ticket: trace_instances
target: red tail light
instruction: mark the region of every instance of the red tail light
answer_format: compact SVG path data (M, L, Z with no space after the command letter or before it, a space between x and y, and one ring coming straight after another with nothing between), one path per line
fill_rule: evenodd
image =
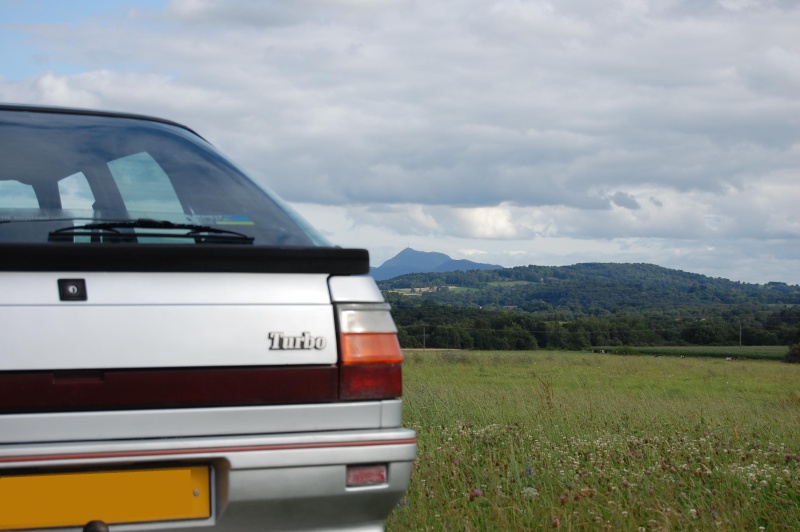
M369 400L398 398L402 393L402 382L401 365L403 357L397 337L397 330L389 312L389 304L350 304L337 306L340 331L340 384L339 391L341 400Z
M387 468L386 464L380 464L376 465L349 465L346 469L346 487L358 487L379 485L387 482Z

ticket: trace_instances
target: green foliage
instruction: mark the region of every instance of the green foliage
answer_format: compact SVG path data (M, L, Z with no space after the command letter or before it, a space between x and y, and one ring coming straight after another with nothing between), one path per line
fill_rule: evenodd
M634 348L626 346L619 348L607 348L610 353L621 354L621 349L627 349L629 354L634 354L646 356L661 356L685 358L690 357L717 358L738 360L743 359L783 360L786 350L785 346L742 346L730 345L728 346L641 346Z
M789 309L752 313L748 327L740 326L741 315L711 317L707 319L673 319L671 313L646 315L634 313L609 314L602 316L576 316L560 312L532 313L515 310L484 309L472 307L461 307L424 303L409 305L387 292L387 299L393 303L392 313L399 330L401 347L420 348L499 350L559 349L583 350L594 347L691 345L738 346L741 340L743 346L762 345L788 345L795 334L796 323L800 320L800 306ZM735 324L725 319L735 319Z
M764 285L742 283L644 264L587 263L561 267L529 266L495 270L477 270L461 272L409 274L378 283L382 290L443 286L475 288L469 292L446 290L425 293L421 296L428 301L461 306L497 307L514 306L529 312L558 308L564 308L589 314L635 310L645 311L684 310L713 305L800 305L800 286L774 282Z
M739 283L643 264L582 264L568 267L547 267L533 266L496 270L441 273L411 274L380 283L401 332L401 346L473 349L583 349L599 346L700 345L787 345L800 341L800 287L777 283L759 285Z
M800 363L800 343L795 343L790 346L788 352L786 353L785 360L786 362L795 363Z
M386 522L389 530L678 530L800 530L800 367L757 361L728 364L724 360L635 357L565 352L410 352L404 371L404 424L418 431L418 459L407 495Z

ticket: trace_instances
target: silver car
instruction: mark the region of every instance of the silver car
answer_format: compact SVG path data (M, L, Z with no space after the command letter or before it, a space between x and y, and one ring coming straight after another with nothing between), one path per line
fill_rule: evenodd
M169 121L135 115L0 104L0 530L79 530L95 520L115 531L156 530L239 531L320 529L379 530L407 488L416 452L415 432L401 427L402 356L388 306L370 276L367 251L332 247L271 193L259 187L194 131Z

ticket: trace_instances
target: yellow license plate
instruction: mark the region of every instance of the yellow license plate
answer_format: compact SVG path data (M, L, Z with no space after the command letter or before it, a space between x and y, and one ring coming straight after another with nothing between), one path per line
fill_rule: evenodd
M150 470L100 471L80 473L67 473L0 476L0 530L77 526L82 526L93 520L101 520L107 523L125 523L208 518L211 512L209 466L193 466Z

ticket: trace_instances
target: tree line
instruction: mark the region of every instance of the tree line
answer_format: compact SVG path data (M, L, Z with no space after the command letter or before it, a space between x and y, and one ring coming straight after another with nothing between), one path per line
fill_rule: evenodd
M386 298L392 305L402 347L411 348L492 349L583 349L600 346L705 345L789 345L800 343L800 286L775 281L764 285L743 283L645 264L586 263L560 267L530 266L501 269L408 274L378 283Z
M578 315L569 310L536 313L514 310L460 307L420 301L409 304L409 298L390 293L384 294L393 305L392 313L398 328L398 335L402 347L495 350L564 349L578 350L599 346L708 345L788 345L800 342L800 306L784 306L780 308L744 306L677 312L622 312L603 315Z

